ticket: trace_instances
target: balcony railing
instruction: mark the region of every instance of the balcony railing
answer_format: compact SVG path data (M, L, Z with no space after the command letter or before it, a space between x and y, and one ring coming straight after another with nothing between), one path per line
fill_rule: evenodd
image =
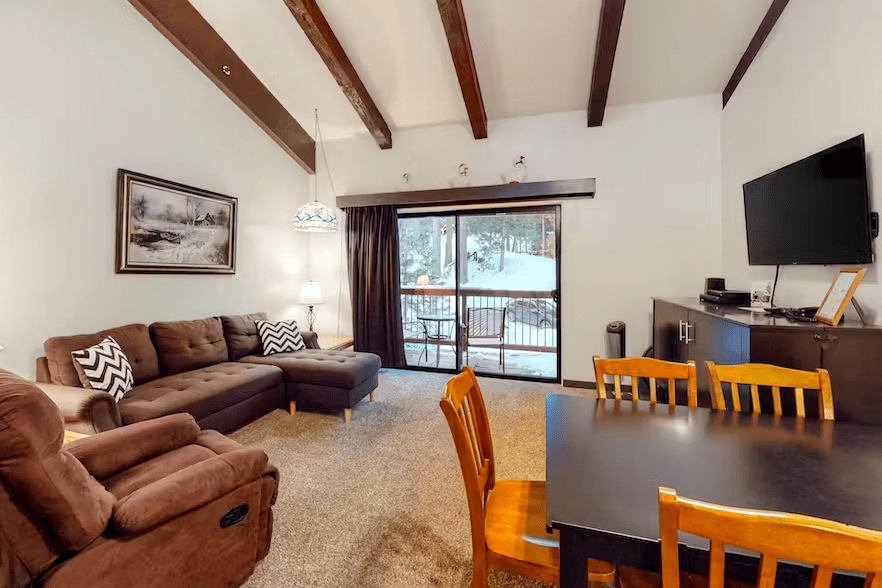
M472 288L460 288L463 303L459 320L464 323L467 308L506 308L505 349L547 352L557 352L557 306L553 291L537 291ZM418 316L437 315L456 318L456 290L452 288L431 286L413 288L401 288L401 304L403 333L406 342L423 343L425 330L424 321L419 320ZM455 339L455 332L451 331L450 339Z

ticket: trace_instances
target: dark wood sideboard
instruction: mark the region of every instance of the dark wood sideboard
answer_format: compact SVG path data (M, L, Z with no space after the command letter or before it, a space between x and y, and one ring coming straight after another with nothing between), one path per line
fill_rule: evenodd
M836 420L877 425L882 425L882 327L873 325L864 326L858 321L842 321L835 327L813 322L798 322L764 313L755 313L732 306L720 306L702 302L697 298L662 299L654 298L653 345L655 358L683 362L693 359L697 365L700 404L709 405L709 378L704 361L709 360L719 364L764 363L806 370L825 368L830 372ZM807 391L806 408L808 416L818 415L816 403ZM784 414L792 414L792 395L781 394ZM749 389L742 388L740 393L743 409L750 410ZM771 399L763 398L762 404L771 404Z

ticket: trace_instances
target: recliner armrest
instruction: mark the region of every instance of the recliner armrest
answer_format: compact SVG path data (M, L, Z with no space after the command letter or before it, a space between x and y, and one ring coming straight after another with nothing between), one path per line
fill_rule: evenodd
M303 339L305 346L309 349L319 349L318 336L317 332L311 331L301 331L301 335Z
M86 430L80 431L89 433L100 432L117 428L123 425L116 401L109 393L103 391L41 382L35 382L36 386L43 390L59 408L66 423L84 423Z
M133 424L74 441L65 447L95 478L102 480L154 457L192 443L197 439L200 429L191 415L186 413L177 413Z
M219 455L195 464L137 490L116 503L111 520L111 528L119 534L139 533L211 502L261 477L267 465L268 459L265 453L258 449L243 449Z

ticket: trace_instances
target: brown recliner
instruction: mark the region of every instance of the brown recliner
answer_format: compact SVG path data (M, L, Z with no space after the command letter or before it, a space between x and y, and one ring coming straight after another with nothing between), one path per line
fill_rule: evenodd
M261 450L248 449L214 431L201 431L189 414L176 414L135 424L78 440L63 447L64 429L59 409L39 388L21 378L0 370L0 586L13 588L34 587L102 586L131 588L181 586L232 587L241 585L268 551L272 532L272 505L276 498L278 473Z

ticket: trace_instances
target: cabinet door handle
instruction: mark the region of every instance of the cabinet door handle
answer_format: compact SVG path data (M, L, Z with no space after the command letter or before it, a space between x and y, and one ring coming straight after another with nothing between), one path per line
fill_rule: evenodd
M821 342L827 340L825 336L821 334L815 334L813 337L815 341Z
M684 321L680 320L679 322L678 341L683 343L684 339L684 325L685 325Z
M839 337L834 335L826 335L825 340L829 342L834 342L838 341Z
M690 339L689 336L689 330L690 328L694 328L694 325L690 325L687 321L684 326L685 336L685 343L687 344L696 342L694 338Z

